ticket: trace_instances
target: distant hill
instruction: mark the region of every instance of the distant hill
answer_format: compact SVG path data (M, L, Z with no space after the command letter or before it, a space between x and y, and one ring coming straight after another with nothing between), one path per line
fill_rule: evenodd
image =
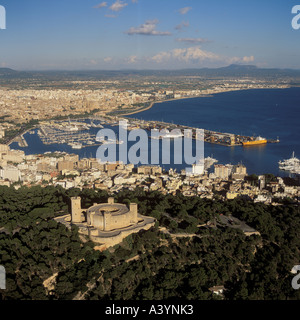
M18 72L12 69L8 68L0 68L0 76L4 75L8 75L18 73Z
M271 78L276 79L276 77L289 77L300 78L300 70L288 69L266 68L259 68L253 65L245 65L233 64L228 66L219 68L184 69L178 70L116 70L112 71L102 70L55 71L42 71L22 72L7 68L0 68L0 79L28 79L53 80L57 81L62 80L75 80L73 79L81 80L95 80L113 78L123 78L145 76L171 77L194 76L213 78L244 77L252 77Z
M236 64L232 64L226 67L222 67L218 69L237 70L257 70L258 68L257 66L251 65L242 65Z
M0 79L19 79L30 78L33 76L29 73L21 71L17 71L9 68L0 68Z
M179 72L184 72L189 73L192 75L204 76L209 77L260 77L271 78L280 76L281 77L300 77L300 70L289 69L267 68L259 68L253 65L243 65L233 64L225 67L215 68L210 68L194 69L178 71Z

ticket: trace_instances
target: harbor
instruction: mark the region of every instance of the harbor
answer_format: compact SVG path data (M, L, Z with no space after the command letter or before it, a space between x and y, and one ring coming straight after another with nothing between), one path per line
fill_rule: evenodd
M173 139L180 138L184 136L184 130L193 130L192 138L197 140L196 134L196 130L200 130L198 128L171 123L159 121L149 121L134 119L126 118L129 122L128 126L128 130L142 129L154 132L154 133L159 132L160 135L154 134L154 139L163 139L168 138ZM249 136L218 132L210 130L202 129L204 132L204 137L200 137L205 140L203 141L208 143L231 147L240 146L255 146L264 144L269 143L278 143L280 142L279 138L275 139L268 139L260 137Z
M99 146L103 145L120 144L125 143L118 139L118 134L120 121L127 121L127 128L128 132L142 129L148 132L149 139L153 131L159 134L159 140L170 138L173 147L173 140L184 137L184 129L192 130L192 138L196 140L196 130L200 129L194 126L162 121L137 119L128 117L106 116L94 116L92 117L62 120L41 121L38 125L29 130L22 132L22 136L15 137L10 143L14 149L23 149L27 154L51 151L52 152L57 151L72 152L78 154L80 158L91 157L95 157ZM274 139L257 137L255 134L252 136L226 132L203 129L204 134L201 138L205 142L205 157L214 154L219 163L237 163L242 162L248 165L250 173L261 174L268 172L280 176L293 176L294 173L282 169L278 167L278 161L286 158L290 151L288 149L282 154L280 150L285 149L286 139L278 145L279 137ZM98 131L104 128L113 130L116 134L114 139L101 140L97 139ZM180 171L185 166L172 163L173 158L170 165L163 165L163 169L175 168ZM267 153L270 155L261 162L261 155ZM128 148L130 148L132 143L128 142ZM275 132L276 136L281 132ZM256 143L260 139L264 140Z
M202 139L208 143L230 147L245 146L243 147L256 146L271 143L278 143L280 139L268 139L260 137L248 136L229 133L225 133L202 129L205 134L199 137L195 133L201 129L193 127L159 121L148 121L129 118L108 117L104 118L100 117L93 117L95 118L77 119L74 121L52 121L42 122L37 129L37 133L44 145L62 144L66 144L72 147L72 149L79 149L91 146L99 146L104 143L109 144L113 142L120 144L124 143L118 140L114 141L101 141L97 140L97 134L94 129L102 129L105 127L115 127L119 126L120 121L127 121L128 125L126 130L130 131L140 129L146 130L150 133L149 138L158 139L172 139L183 138L185 135L185 130L191 130L192 134L192 139ZM23 134L15 138L13 141L18 142L20 147L27 147L28 145ZM35 132L31 129L30 134Z

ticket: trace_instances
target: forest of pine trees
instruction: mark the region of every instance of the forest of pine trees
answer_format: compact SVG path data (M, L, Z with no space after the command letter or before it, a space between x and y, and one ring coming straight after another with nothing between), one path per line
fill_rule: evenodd
M293 276L290 272L294 265L300 264L300 214L297 205L289 201L279 206L258 204L242 199L226 201L209 200L196 197L185 197L181 195L163 195L158 192L146 192L140 189L133 191L124 190L115 196L116 202L127 204L131 202L137 203L141 214L155 217L157 221L156 226L147 231L142 231L126 238L121 244L102 252L94 250L94 244L86 238L84 242L75 225L70 230L52 219L69 212L70 197L79 195L82 199L82 207L87 208L96 202L107 202L108 194L104 191L85 189L75 189L65 190L60 187L23 187L19 189L0 187L0 264L5 267L7 275L7 290L0 290L0 299L7 300L68 300L80 297L92 300L156 300L177 298L195 300L221 299L209 290L212 286L225 286L223 299L268 300L300 299L300 292L290 287ZM246 236L241 230L224 227L198 227L220 215L233 215L258 231L260 235ZM46 288L43 282L55 275L55 285L51 290ZM169 233L162 232L159 227L166 227ZM171 234L183 234L181 238Z

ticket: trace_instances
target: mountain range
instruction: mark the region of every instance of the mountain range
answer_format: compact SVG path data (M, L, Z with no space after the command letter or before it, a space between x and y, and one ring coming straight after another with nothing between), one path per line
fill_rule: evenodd
M76 79L101 79L106 78L146 76L174 77L179 76L193 76L218 78L227 77L262 77L266 78L287 77L300 77L300 70L271 68L259 68L253 65L243 65L233 64L228 66L219 68L184 69L178 70L117 70L112 71L106 70L93 70L71 71L19 71L8 68L0 68L0 79L32 79L34 78L46 80L46 79L53 80Z

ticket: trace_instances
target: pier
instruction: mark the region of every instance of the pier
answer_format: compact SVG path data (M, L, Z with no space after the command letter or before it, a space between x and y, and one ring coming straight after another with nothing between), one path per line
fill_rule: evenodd
M23 148L28 147L27 141L25 139L23 134L15 138L12 142L17 142L20 148L21 147Z
M246 142L254 141L257 137L240 135L229 133L223 133L215 131L203 129L204 131L204 142L230 147L243 146L243 143ZM188 129L193 131L193 139L196 139L195 132L200 128L191 127L183 125L178 125L173 123L169 123L161 121L148 121L129 118L129 119L126 118L129 122L128 130L137 129L143 129L151 131L152 129L161 130L166 130L171 131L175 129L179 129L182 133L184 129ZM274 140L276 139L268 139L267 142L270 143L278 143L280 139Z

